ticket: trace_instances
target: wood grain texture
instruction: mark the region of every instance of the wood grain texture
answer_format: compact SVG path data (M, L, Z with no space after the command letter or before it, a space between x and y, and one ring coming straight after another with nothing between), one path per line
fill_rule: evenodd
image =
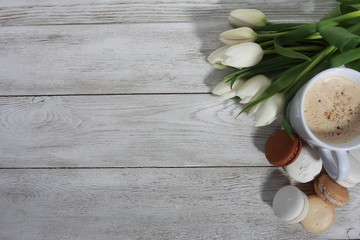
M334 0L245 0L241 1L223 0L135 0L0 0L0 240L107 239L337 239L360 239L360 217L358 210L360 195L359 186L350 189L351 201L343 208L338 210L334 226L326 234L314 235L306 233L299 224L289 225L278 220L271 210L272 197L279 188L289 183L296 185L308 194L313 194L312 184L299 184L289 180L281 168L270 167L262 152L267 137L280 127L279 123L263 128L255 128L245 115L235 118L241 107L233 101L223 102L208 93L229 71L215 71L206 63L206 57L219 46L218 33L230 29L226 19L227 13L237 8L256 8L265 12L271 21L309 22L317 20L335 5ZM353 153L360 155L360 148Z
M161 166L165 167L188 166L269 166L262 152L265 141L279 127L279 123L260 128L254 128L250 118L244 114L237 119L235 117L242 107L234 101L223 102L211 95L171 95L84 96L64 97L34 97L0 98L0 167L45 167L49 166L66 167L96 167L113 166L124 167Z
M294 1L278 0L267 1L265 0L254 0L234 1L226 0L210 1L204 0L190 1L186 0L178 1L165 0L139 1L132 1L124 0L116 1L112 0L104 1L92 1L76 0L72 1L68 0L64 1L49 0L35 1L37 0L24 1L2 0L0 3L0 24L4 26L22 25L85 24L114 23L137 23L160 22L183 22L205 20L221 20L226 19L225 15L237 8L256 8L265 12L270 20L304 21L314 21L327 12L335 5L335 1L311 0L292 0Z
M350 190L351 200L345 207L336 210L335 224L325 233L319 235L309 234L303 230L300 224L287 224L276 218L271 209L272 199L277 189L290 183L281 168L248 168L169 169L105 169L71 170L67 169L37 170L0 170L0 239L5 240L22 239L33 240L56 239L189 239L290 239L328 239L352 239L359 238L360 226L360 216L357 211L360 198L360 187L355 187ZM308 194L313 194L312 183L297 186Z
M234 101L223 102L216 97L207 94L195 95L168 95L136 95L112 96L39 97L0 98L0 167L21 167L74 166L92 167L105 166L210 166L269 166L262 152L264 143L269 135L278 128L277 124L263 128L254 128L250 118L244 115L235 120L237 113L241 110L241 106Z
M251 7L258 8L270 13L271 19L278 21L310 21L317 20L335 4L331 1L278 1L274 2L262 1L245 1L234 5L229 1L212 3L207 1L186 2L159 1L149 2L107 1L97 2L77 0L73 1L1 1L0 10L3 26L19 25L19 27L0 27L0 64L3 68L0 72L0 95L104 94L135 93L206 93L229 72L212 70L205 60L208 55L221 45L218 39L218 33L230 29L226 17L229 11L238 8ZM81 23L96 23L96 25L71 25ZM29 26L27 25L48 25L53 23L57 26ZM103 24L105 23L126 23L124 24Z
M0 64L2 68L0 72L0 95L74 94L149 93L178 93L209 92L211 87L225 76L226 71L214 71L205 59L213 50L220 46L218 35L220 31L230 28L226 22L222 23L205 23L198 29L191 23L96 25L73 26L9 27L0 27ZM203 38L198 38L198 34L202 34Z

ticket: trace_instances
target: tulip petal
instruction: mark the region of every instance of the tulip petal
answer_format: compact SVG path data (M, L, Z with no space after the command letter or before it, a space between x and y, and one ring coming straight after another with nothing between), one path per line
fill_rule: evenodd
M267 23L266 17L264 13L256 9L238 9L231 12L230 11L230 15L228 18L231 24L241 27L248 27L263 26Z
M259 107L254 115L255 127L259 127L271 124L277 117L281 114L284 103L285 98L283 93L278 93L267 99L262 102L260 107Z
M250 67L255 65L260 62L264 54L262 48L256 43L250 42L246 42L248 43L244 43L232 46L225 50L224 55L225 53L225 58L222 62L224 65L233 67L238 68Z
M235 93L236 92L232 90L232 91L222 94L220 97L221 100L227 100L232 98L236 96Z
M230 84L225 82L225 80L224 80L220 82L214 87L214 88L212 92L213 94L217 95L221 95L226 93L230 91L231 91Z
M243 103L248 103L250 102L262 94L271 83L270 79L263 75L257 75L247 80L242 86L237 89L236 94L237 96L241 98L241 99L240 103L245 104Z
M254 116L255 127L259 127L268 125L269 124L275 120L277 116L274 108L272 107L274 106L268 106L268 104L263 104L261 107Z
M244 79L238 78L237 78L234 83L232 87L232 90L236 91L240 86L241 88L241 85L246 81Z
M225 51L230 47L228 46L224 46L216 50L209 55L207 59L208 62L213 65L214 68L219 68L221 69L226 67L217 64L217 63L221 63L225 58Z
M251 42L249 41L245 41L235 40L231 40L223 38L218 39L223 43L229 46L231 46L246 42Z
M260 103L251 108L248 114L249 117L253 117L259 109L261 107L262 103Z
M226 31L220 34L220 41L221 41L227 45L234 45L246 42L253 42L255 41L257 36L256 34L251 28L247 27L240 27L242 28L238 28Z
M231 87L229 82L225 82L227 81L226 77L225 79L218 83L214 88L212 92L213 94L218 95L223 95L227 93L232 92L234 92L230 94L234 96L232 96L228 98L236 97L235 92L244 82L244 80L242 79L236 79L232 87Z

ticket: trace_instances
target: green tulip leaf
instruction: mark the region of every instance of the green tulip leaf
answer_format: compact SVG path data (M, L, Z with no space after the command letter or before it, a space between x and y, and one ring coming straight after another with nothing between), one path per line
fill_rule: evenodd
M339 16L337 16L323 20L319 21L321 22L316 23L318 29L320 29L326 27L334 26L350 20L355 20L360 18L360 10L355 10L357 11L353 11L346 13L345 13Z
M278 53L278 54L289 58L302 59L307 61L311 61L311 59L307 56L301 53L295 51L288 48L282 47L275 39L274 45L276 53Z
M360 71L360 59L358 60L357 60L350 62L346 64L346 67L359 71Z
M331 59L330 61L332 66L334 67L338 67L360 59L360 48L358 48L356 49L350 50L346 52L339 54Z
M320 35L330 44L334 46L340 50L341 52L345 52L352 49L356 48L360 43L360 36L357 35L344 28L338 27L327 27L329 28L324 28L319 31Z
M355 11L359 10L358 9L351 6L346 5L344 4L340 4L324 16L321 20L324 20L340 16L344 14L349 13Z
M278 43L282 45L289 44L293 44L300 40L301 40L317 32L316 23L311 23L302 26L294 30L288 32L284 34L280 35L275 38Z
M225 77L227 79L226 82L230 82L230 86L232 86L236 80L236 79L240 78L244 78L250 76L258 74L264 74L274 72L281 70L285 70L290 68L302 62L303 62L303 60L291 58L289 58L282 56L279 56L265 60L262 61L256 65L251 67L244 68L240 70L230 74Z
M360 23L358 20L357 23L353 25L348 28L348 31L352 33L360 36Z
M302 59L307 61L311 61L311 59L305 55L288 48L284 46L293 44L292 45L297 43L297 41L300 41L310 36L315 33L316 33L316 24L314 23L310 23L312 24L307 24L294 30L288 32L284 34L278 36L274 38L274 47L276 52L280 55L291 58L295 58Z
M282 125L284 129L288 134L291 139L294 140L295 138L293 133L292 132L292 128L287 117L284 117L283 115L282 121Z

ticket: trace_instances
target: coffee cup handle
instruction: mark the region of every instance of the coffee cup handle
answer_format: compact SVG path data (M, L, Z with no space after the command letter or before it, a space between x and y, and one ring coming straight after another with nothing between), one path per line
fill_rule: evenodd
M343 150L338 150L336 151L323 148L319 148L320 155L322 159L324 167L327 172L334 180L339 181L344 180L348 177L350 168L347 152Z

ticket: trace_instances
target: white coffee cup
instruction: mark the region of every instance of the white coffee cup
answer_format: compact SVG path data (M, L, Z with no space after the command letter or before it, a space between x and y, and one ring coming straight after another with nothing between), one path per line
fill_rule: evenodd
M329 77L334 77L334 76L346 78L354 82L360 86L360 72L344 67L340 67L338 68L331 68L317 74L298 91L290 103L287 111L291 125L295 131L302 139L315 146L319 149L320 156L321 156L325 169L332 178L338 181L346 179L349 173L350 168L347 154L347 150L354 149L360 147L360 135L356 137L352 140L344 143L336 144L330 144L321 140L314 135L307 125L304 112L304 102L307 92L313 85L315 83Z

